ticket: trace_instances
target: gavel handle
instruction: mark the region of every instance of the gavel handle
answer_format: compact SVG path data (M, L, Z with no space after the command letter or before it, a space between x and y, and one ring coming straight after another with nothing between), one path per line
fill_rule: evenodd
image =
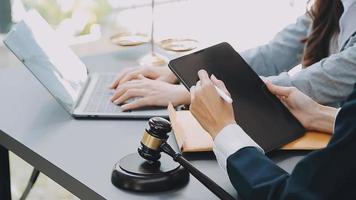
M185 159L180 153L176 153L168 143L165 142L161 144L161 148L163 152L164 152L170 156L177 162L180 164L189 172L199 181L218 197L223 200L235 200L232 196L223 189L207 176L197 169L197 168L190 164L190 162Z

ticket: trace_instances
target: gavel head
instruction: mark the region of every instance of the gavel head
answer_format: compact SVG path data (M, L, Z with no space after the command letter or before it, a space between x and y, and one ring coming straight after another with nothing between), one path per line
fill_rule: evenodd
M150 162L155 162L159 160L161 156L161 150L160 145L168 139L168 134L171 130L171 125L169 121L163 118L159 117L154 117L150 119L149 120L149 128L145 130L145 132L142 139L140 143L141 144L139 148L138 147L138 152L141 157Z

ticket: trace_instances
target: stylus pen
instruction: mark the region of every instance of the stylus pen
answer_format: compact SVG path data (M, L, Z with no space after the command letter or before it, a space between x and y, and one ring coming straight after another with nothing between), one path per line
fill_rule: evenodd
M230 96L229 96L224 92L216 86L215 87L215 88L217 92L220 96L220 97L226 101L226 102L231 104L233 101Z

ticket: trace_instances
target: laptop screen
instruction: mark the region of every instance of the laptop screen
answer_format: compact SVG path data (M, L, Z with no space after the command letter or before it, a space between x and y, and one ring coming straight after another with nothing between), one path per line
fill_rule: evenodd
M23 20L16 24L7 36L4 41L6 45L33 74L65 108L66 110L71 111L73 108L76 101L79 97L81 90L84 86L87 79L87 70L85 66L79 58L65 43L61 38L39 14L35 11L31 11L26 14Z

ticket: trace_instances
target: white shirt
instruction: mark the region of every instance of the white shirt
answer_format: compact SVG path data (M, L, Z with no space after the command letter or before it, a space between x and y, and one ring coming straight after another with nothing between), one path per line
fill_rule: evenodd
M254 147L261 151L261 153L264 153L263 149L251 138L250 138L240 126L236 124L230 124L222 129L215 138L214 140L213 147L213 151L221 168L225 169L226 171L226 161L228 157L244 147Z
M348 10L351 6L352 4L356 2L356 0L341 0L342 3L344 8L344 12Z

